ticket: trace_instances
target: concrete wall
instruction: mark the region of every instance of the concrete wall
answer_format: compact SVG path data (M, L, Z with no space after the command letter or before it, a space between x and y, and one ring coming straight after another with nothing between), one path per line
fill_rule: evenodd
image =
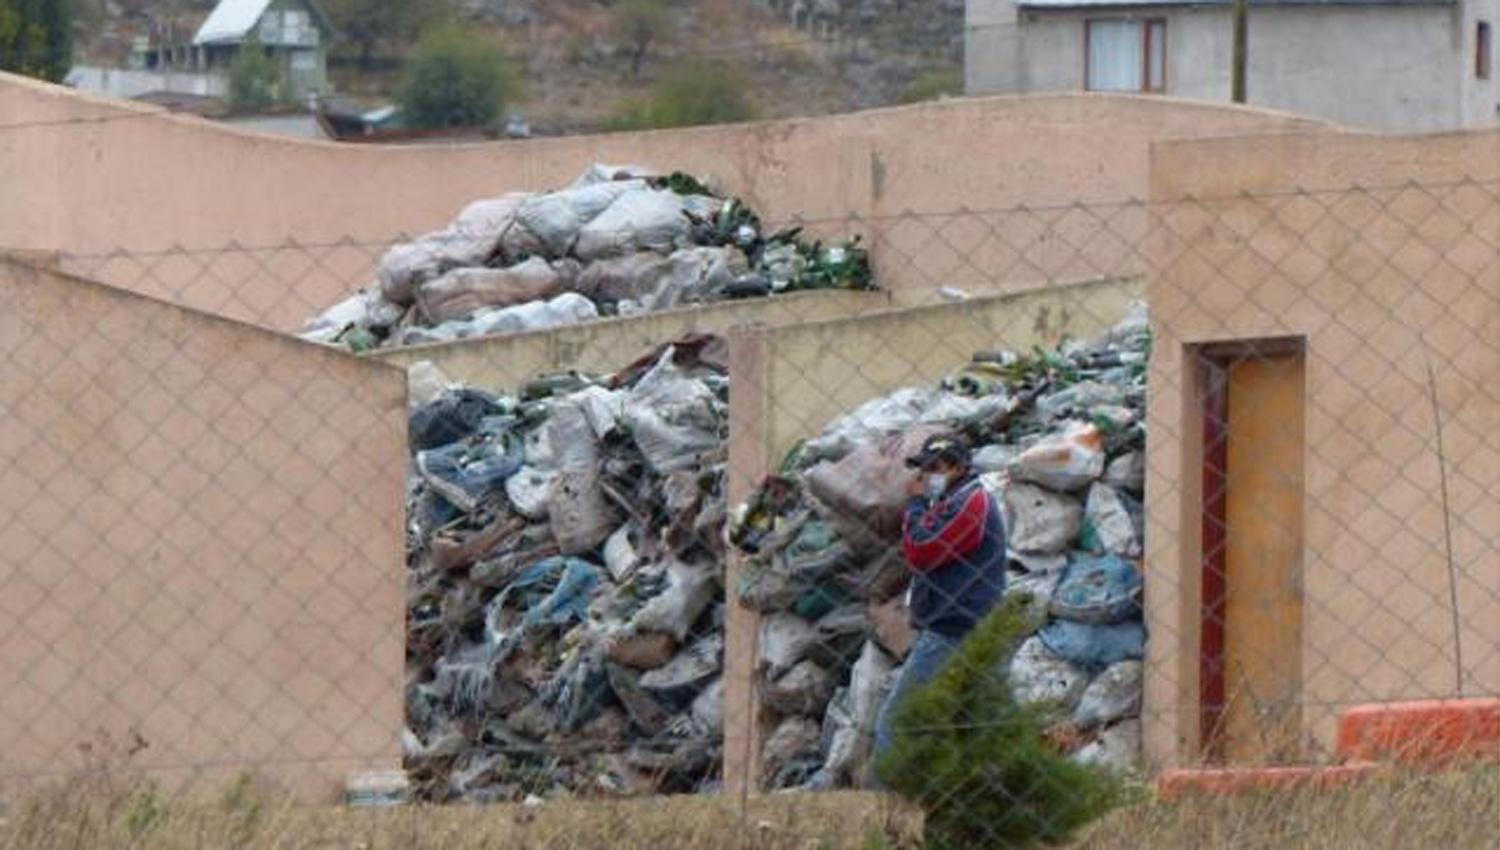
M514 391L523 383L548 372L570 369L601 374L614 372L655 347L692 333L724 333L736 326L773 326L857 316L892 307L889 294L869 292L818 291L670 310L626 318L614 318L574 326L450 343L415 346L375 353L372 358L403 367L429 360L453 380L498 391Z
M1248 95L1250 104L1321 118L1348 127L1407 132L1495 126L1500 80L1475 81L1473 71L1474 19L1496 20L1496 0L1473 0L1462 6L1420 6L1256 7L1250 14ZM1221 103L1229 99L1232 25L1226 6L1078 11L1019 10L1010 0L973 0L971 18L980 25L969 37L967 91L980 94L1082 90L1085 71L1085 21L1091 18L1152 17L1167 20L1167 95Z
M432 147L353 146L265 137L136 105L97 99L16 77L0 76L0 223L0 247L66 250L69 270L196 307L281 329L295 329L309 315L370 280L375 263L390 239L443 226L469 201L511 190L555 188L595 161L640 163L710 175L775 221L805 220L821 234L863 233L871 244L882 283L898 291L928 291L939 286L993 287L1020 278L1110 274L1109 257L1069 259L1065 246L1090 222L1063 220L1050 209L1080 201L1121 201L1145 196L1148 143L1157 139L1311 128L1304 120L1257 111L1130 97L1072 96L956 100L832 117L661 132Z
M1156 338L1151 374L1147 584L1149 629L1146 748L1158 764L1191 759L1197 754L1202 536L1202 402L1191 345L1279 337L1301 338L1306 346L1305 490L1302 545L1302 731L1312 756L1330 746L1336 712L1352 702L1500 692L1500 439L1500 345L1500 131L1405 138L1295 135L1166 143L1154 147L1152 195L1164 211L1148 292Z
M815 436L832 420L863 403L903 387L931 385L969 362L976 352L1055 345L1063 339L1088 337L1116 324L1143 291L1139 280L1101 280L1039 288L1028 292L975 299L967 303L920 307L778 328L740 328L730 333L730 429L728 497L731 505L743 504L798 440ZM725 782L734 791L746 777L757 777L762 730L755 687L758 615L740 606L731 591L726 652ZM742 560L732 553L725 587L738 588Z
M330 798L350 771L397 766L403 714L405 380L399 370L30 266L0 262L0 521L0 785L58 777L104 765L135 768L170 783L257 773L317 799Z

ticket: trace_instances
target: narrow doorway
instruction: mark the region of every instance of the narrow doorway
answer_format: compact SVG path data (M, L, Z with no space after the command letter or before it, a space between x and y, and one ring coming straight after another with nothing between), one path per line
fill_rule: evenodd
M1305 357L1301 340L1271 341L1200 348L1198 360L1204 393L1202 610L1200 659L1201 747L1206 760L1234 764L1288 764L1299 760L1301 735L1303 499Z

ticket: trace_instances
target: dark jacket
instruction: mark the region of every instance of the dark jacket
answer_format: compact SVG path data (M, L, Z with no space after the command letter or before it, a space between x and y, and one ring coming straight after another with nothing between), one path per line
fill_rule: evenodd
M959 639L986 615L1003 593L1005 581L1006 546L1003 522L996 500L974 475L968 476L931 504L923 497L908 502L903 523L903 551L913 575L910 612L914 628L929 629Z

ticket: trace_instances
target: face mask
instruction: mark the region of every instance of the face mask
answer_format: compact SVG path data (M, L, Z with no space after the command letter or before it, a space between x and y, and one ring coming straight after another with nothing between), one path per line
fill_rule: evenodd
M934 500L939 498L945 493L948 486L948 478L945 474L929 474L926 478L926 489L927 495L930 500Z

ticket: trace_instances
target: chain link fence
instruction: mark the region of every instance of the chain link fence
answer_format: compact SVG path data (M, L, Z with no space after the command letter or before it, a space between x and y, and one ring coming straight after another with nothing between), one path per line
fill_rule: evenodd
M355 790L442 802L894 786L969 843L1067 827L1098 790L1087 767L1129 773L1190 764L1320 764L1340 761L1340 713L1367 702L1500 695L1499 429L1500 183L1468 179L1397 186L783 222L692 249L764 254L770 233L801 227L796 282L837 249L866 251L879 292L746 290L727 301L709 263L691 270L701 291L652 309L589 291L593 314L515 335L407 335L424 303L399 308L357 357L287 337L420 240L69 255L4 266L4 510L0 551L0 781L9 787L114 762L188 786L251 772L313 795ZM506 256L491 232L472 267L573 262L542 250ZM587 274L588 260L545 287L552 298ZM889 695L937 681L903 713ZM1034 819L990 818L996 799Z

